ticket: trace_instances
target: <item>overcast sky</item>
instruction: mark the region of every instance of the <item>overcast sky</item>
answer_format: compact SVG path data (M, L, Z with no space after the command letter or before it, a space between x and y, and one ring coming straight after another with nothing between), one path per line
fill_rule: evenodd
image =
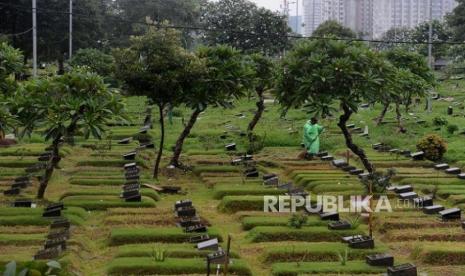
M282 11L281 4L282 6L283 0L250 0L253 2L257 3L258 6L264 7L270 9L274 11ZM290 10L291 15L294 15L295 13L295 4L291 4L290 5ZM303 14L301 13L302 9L302 0L299 0L299 6L300 6L299 10L300 10L299 14ZM293 2L297 2L294 0L290 0L291 3Z

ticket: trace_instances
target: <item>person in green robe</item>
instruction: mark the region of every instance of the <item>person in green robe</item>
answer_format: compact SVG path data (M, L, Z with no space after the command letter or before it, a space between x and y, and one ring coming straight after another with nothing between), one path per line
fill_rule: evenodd
M304 129L304 133L303 137L305 148L307 152L306 157L308 159L312 159L320 150L320 142L319 137L322 132L323 132L324 128L318 124L318 122L317 118L312 118L305 124Z

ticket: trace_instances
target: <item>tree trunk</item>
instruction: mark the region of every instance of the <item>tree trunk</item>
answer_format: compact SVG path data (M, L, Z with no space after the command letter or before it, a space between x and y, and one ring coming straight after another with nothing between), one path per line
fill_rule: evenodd
M0 140L6 139L5 138L5 134L4 130L0 128Z
M353 141L352 136L348 129L346 125L350 118L353 112L348 105L344 104L341 104L344 114L341 115L339 120L338 125L342 132L344 136L346 142L346 146L355 154L359 157L363 164L365 168L369 173L373 173L374 172L374 168L373 166L368 159L363 149L356 145Z
M259 98L260 99L256 102L257 110L252 120L249 124L247 130L248 138L250 142L252 142L253 136L253 131L258 122L262 116L263 113L265 108L264 101L263 90L261 89L256 89L258 90L256 92Z
M159 105L160 126L161 134L159 146L159 149L155 164L154 170L153 173L153 178L158 179L158 176L159 168L163 152L164 141L165 135L164 119L164 115L163 111L164 109L164 105Z
M180 167L181 165L179 161L180 156L182 152L183 144L185 140L190 133L200 114L203 110L197 108L194 111L191 115L191 116L187 124L177 140L172 158L169 164L176 167Z
M382 111L380 115L377 119L376 124L379 125L383 122L385 116L390 105L389 103L385 103Z
M52 154L50 159L47 164L44 177L40 182L40 183L37 196L38 199L43 199L44 197L45 192L49 182L53 174L54 170L57 166L60 160L59 151L59 145L61 137L62 136L55 138L52 144Z
M398 103L396 103L396 117L399 130L399 132L404 133L405 133L406 130L405 129L402 124L402 117L400 109L400 104Z

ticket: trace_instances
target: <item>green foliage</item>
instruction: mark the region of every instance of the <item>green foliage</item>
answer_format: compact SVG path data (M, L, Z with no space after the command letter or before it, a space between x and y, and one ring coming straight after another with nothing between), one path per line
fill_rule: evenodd
M327 20L318 26L318 27L312 34L312 36L319 37L324 37L333 36L339 38L356 38L356 34L349 28L345 27L338 22L334 20Z
M424 152L425 154L425 158L432 161L437 161L441 160L444 154L446 153L447 149L447 145L445 141L439 136L435 134L429 134L431 135L427 135L421 139L420 140L417 144L417 149Z
M459 127L458 126L454 124L451 124L447 126L447 132L452 135L459 130Z
M438 127L442 127L448 125L448 120L446 118L442 117L438 117L440 116L433 118L433 125Z
M323 226L307 227L303 227L300 229L290 229L289 227L269 226L261 226L253 228L249 233L248 238L253 242L265 242L288 241L324 242L340 241L341 236L345 236L363 234L363 231L359 229L355 230L338 230L336 235L334 232Z
M411 34L411 41L418 42L422 42L422 44L415 45L416 51L425 56L429 55L428 54L428 45L424 43L428 41L429 33L429 22L424 22L416 27ZM437 20L433 20L433 35L432 39L433 43L436 42L450 41L452 34L446 22L441 22ZM449 45L445 44L435 44L433 48L433 56L437 59L445 57L448 51Z
M165 260L165 256L166 250L164 250L153 248L152 251L151 257L154 262L164 262Z
M463 19L464 17L465 19L465 1L463 0L457 0L458 4L458 6L454 9L452 13L447 16L447 22L450 27L451 27L454 40L459 41L464 41L465 39L465 25Z
M396 174L396 173L395 169L391 168L392 169L389 169L385 172L380 172L378 171L371 174L367 177L366 177L361 180L362 183L365 188L366 193L369 193L370 189L370 185L372 189L372 193L383 193L386 189L388 187L391 185L391 180Z
M219 0L221 1L208 2L202 11L202 24L210 30L205 33L205 42L210 45L225 44L230 45L247 53L261 52L270 55L276 55L280 53L289 46L289 41L287 36L291 31L287 24L287 18L279 13L263 8L258 8L255 4L248 0Z
M349 250L346 248L344 252L344 253L339 252L338 254L339 260L342 266L345 266L347 263L349 254Z
M306 215L302 213L294 213L290 218L288 224L289 227L297 229L303 228L302 227L305 223L306 225L306 223L308 219L307 215Z
M21 73L23 70L23 56L20 50L14 48L6 43L0 43L0 100L2 94L9 94L13 92L15 87L14 78L12 75Z
M17 262L13 261L7 263L3 272L3 276L40 276L55 275L61 271L62 267L60 263L54 260L47 262L45 266L39 264L35 262L30 262L18 267Z
M116 80L114 79L115 61L112 55L107 54L97 49L89 48L87 49L81 49L76 52L73 56L69 63L72 67L85 67L89 69L89 71L96 73L103 77L104 77L105 81L114 85L116 84Z

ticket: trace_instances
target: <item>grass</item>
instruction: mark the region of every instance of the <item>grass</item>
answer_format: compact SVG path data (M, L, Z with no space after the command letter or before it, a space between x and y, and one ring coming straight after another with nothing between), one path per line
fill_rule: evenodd
M140 243L149 243L153 242L168 243L183 243L188 241L189 237L196 235L196 233L186 233L180 228L119 228L111 230L110 241L110 245L118 245ZM210 227L207 231L211 238L217 237L221 242L222 238L218 231L214 228Z
M242 211L259 211L264 209L264 203L263 196L224 196L218 208L221 212L232 213Z
M71 196L63 198L63 201L66 206L72 206L79 207L83 208L87 210L105 210L109 208L124 207L131 207L146 208L155 207L156 204L154 199L144 196L143 196L141 202L125 202L124 199L114 196Z
M255 227L262 226L287 226L290 218L290 216L269 217L261 216L251 216L249 217L244 217L242 220L242 228L245 230L249 230ZM306 226L327 226L328 222L322 220L315 216L311 216L307 218Z
M43 234L20 234L16 233L12 234L1 234L0 232L0 245L12 245L19 246L34 245L38 245L43 243L45 239L45 233Z
M214 189L214 199L221 199L226 196L233 196L256 195L283 195L285 191L271 188L266 188L262 186L256 185L258 186L230 185L216 185Z
M337 262L308 262L286 263L276 263L272 265L272 275L279 276L288 276L308 274L379 274L386 271L386 268L382 267L376 267L370 266L363 261L350 261L344 266Z
M188 259L168 258L161 262L157 262L150 258L138 257L140 258L118 258L113 260L108 266L107 271L109 275L151 275L155 274L160 275L171 275L194 274L206 274L206 267L204 259ZM233 273L239 275L252 275L250 270L244 262L240 260L233 260L232 264L229 268L230 273Z
M165 250L165 256L169 258L204 258L213 251L206 250L200 251L195 248L193 244L167 244L159 243L147 244L140 245L126 245L118 247L117 252L115 256L116 258L127 257L147 257L152 256L154 251L159 250ZM231 256L238 259L238 254L231 251Z
M114 189L110 190L106 190L100 189L98 190L83 190L77 191L73 190L65 193L61 195L61 199L68 197L77 196L119 196L120 192L120 191ZM152 189L146 188L141 188L140 191L141 195L152 199L156 201L160 200L160 196L157 192Z
M255 242L287 241L296 241L319 242L325 241L330 242L341 241L341 237L347 236L363 234L362 229L350 230L344 230L334 231L330 230L326 227L317 226L313 227L302 227L301 229L297 229L289 227L279 226L260 226L254 228L249 232L248 237L250 241Z

